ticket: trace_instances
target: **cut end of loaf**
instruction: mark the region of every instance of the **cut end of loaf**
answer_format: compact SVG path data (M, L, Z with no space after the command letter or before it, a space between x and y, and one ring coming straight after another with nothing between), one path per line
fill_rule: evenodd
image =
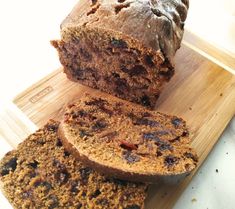
M120 34L113 34L109 31L105 31L98 29L89 29L86 27L80 27L79 29L71 28L62 34L62 41L51 41L52 45L58 50L59 54L60 60L69 79L116 96L123 99L140 104L146 107L153 108L159 96L164 84L170 80L174 73L174 69L168 61L163 58L161 52L148 49L144 47L135 40Z
M57 208L100 208L104 209L117 208L133 208L144 209L144 200L146 196L146 185L141 183L134 183L106 177L96 172L92 169L84 165L73 157L70 152L65 150L57 134L57 131L59 123L51 120L47 125L30 136L14 150L5 155L0 164L0 182L5 194L14 208L46 208L50 209Z
M153 111L147 111L146 109L134 106L128 103L112 97L106 98L102 98L86 94L77 102L70 105L64 115L64 119L59 128L59 133L63 143L68 150L72 150L75 156L86 164L108 175L127 180L136 181L155 182L160 180L177 179L182 176L183 177L195 168L198 160L195 151L189 145L190 142L189 135L185 122L180 118L174 116L170 116Z

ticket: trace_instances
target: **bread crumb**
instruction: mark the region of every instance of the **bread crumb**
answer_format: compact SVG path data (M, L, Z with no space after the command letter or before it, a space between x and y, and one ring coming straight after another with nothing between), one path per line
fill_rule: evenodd
M197 202L197 200L198 199L194 198L192 199L191 200L192 204L193 203Z

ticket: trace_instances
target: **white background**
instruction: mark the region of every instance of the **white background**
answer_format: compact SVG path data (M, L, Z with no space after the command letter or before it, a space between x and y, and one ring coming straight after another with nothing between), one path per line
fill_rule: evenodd
M10 100L17 94L60 66L56 52L50 45L49 41L53 39L59 38L59 25L78 0L42 0L38 1L26 0L0 0L0 106L3 100ZM235 209L235 120L233 120L206 161L183 194L175 206L174 209ZM235 49L235 39L225 28L219 35L215 30L220 28L216 24L221 23L221 17L218 22L215 17L211 16L216 13L214 8L219 10L233 21L235 13L234 0L214 0L212 5L212 0L191 0L194 7L190 9L188 23L188 27L209 41L216 42L231 51ZM7 206L7 202L0 194L0 209L7 209L12 207ZM209 26L204 24L209 24L213 29L213 33L203 30ZM7 150L8 148L6 144L2 143L3 140L0 137L0 146ZM209 22L202 23L209 18L214 20ZM203 19L202 14L209 16ZM217 12L215 16L220 17ZM227 25L225 21L222 25ZM223 5L219 5L222 1ZM206 10L205 6L209 7ZM215 170L218 169L218 174Z

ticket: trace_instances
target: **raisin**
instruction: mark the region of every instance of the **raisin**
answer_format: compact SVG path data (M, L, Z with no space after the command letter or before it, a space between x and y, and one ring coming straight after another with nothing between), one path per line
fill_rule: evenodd
M53 132L57 131L58 127L58 125L51 124L47 124L49 125L46 125L46 129L49 131L53 131Z
M87 49L80 48L80 52L83 58L87 61L91 61L92 59L92 55L85 50Z
M112 111L108 109L103 106L102 105L99 109L103 112L109 115L110 116L114 115L113 114L113 111Z
M117 93L121 94L129 89L129 87L127 83L126 79L122 78L115 78L115 82L116 88Z
M93 78L97 81L100 79L100 74L99 76L96 69L88 68L86 68L85 71L91 74Z
M61 185L67 183L67 182L70 177L70 175L67 170L65 166L58 161L56 160L53 161L53 167L54 165L57 169L57 171L54 175L55 180Z
M138 76L142 74L146 74L147 72L145 68L141 65L135 65L134 67L129 70L127 68L123 67L120 69L124 72L127 73L131 76Z
M134 125L144 125L154 127L159 126L159 122L151 120L144 118L137 118L137 119L134 123Z
M98 197L101 193L99 189L98 189L93 193L91 194L90 199L92 199Z
M157 157L159 157L163 155L160 151L157 151L156 155L157 153Z
M38 167L39 163L39 161L38 163L35 159L34 162L27 164L30 166L35 169Z
M97 0L91 0L93 6L94 5L97 3Z
M179 118L173 118L171 121L173 125L177 128L178 127L182 124L182 120Z
M79 110L78 112L74 112L72 115L72 118L75 119L79 117L85 117L89 114L87 112L83 110Z
M123 151L123 156L126 161L130 164L140 161L140 160L139 156L136 155L131 153L130 151L125 151L124 153Z
M80 185L80 181L78 179L77 181L73 181L71 184L71 186L70 191L75 194L77 194L79 191L79 189L78 189Z
M188 130L187 130L183 131L183 132L181 136L184 137L189 136L189 134Z
M107 127L108 125L104 120L100 120L98 121L92 126L92 130L95 131L101 130Z
M54 175L55 179L60 185L65 184L68 180L70 176L70 175L66 169L64 169L57 171Z
M30 178L33 178L37 176L38 175L34 172L30 173L29 177L30 175Z
M188 158L190 158L194 161L197 162L198 160L197 156L196 156L191 153L186 152L185 154L184 152L184 156Z
M145 57L145 61L148 66L153 67L154 67L153 56L151 55L146 55Z
M144 133L143 136L144 139L149 139L154 141L158 147L159 150L162 151L167 150L171 150L174 148L166 141L161 140L156 134L156 132L152 132L154 133Z
M138 149L138 145L133 144L126 141L124 141L122 140L120 144L120 147L127 150L132 151L133 150L137 150Z
M167 155L164 161L165 165L169 167L170 167L177 163L179 159L176 157L172 155L168 155L168 157Z
M140 209L142 208L138 205L134 204L135 205L130 205L124 208L125 209Z
M156 137L155 133L144 133L143 136L144 139L154 139Z
M159 139L156 143L158 147L158 148L160 151L169 150L173 150L173 147L167 142Z
M83 184L87 183L90 173L91 175L92 170L90 168L86 167L87 168L83 168L79 170L82 180L82 183L85 183Z
M145 97L144 95L141 99L141 103L143 106L147 106L147 107L151 106L150 99L149 97L145 95Z
M48 197L48 198L50 202L50 204L48 208L49 209L51 209L58 208L59 204L59 200L57 196L52 194Z
M68 157L72 154L70 152L66 151L64 151L64 156L66 157Z
M142 74L146 74L147 73L146 69L142 66L141 65L137 65L133 67L130 71L130 76L138 76Z
M128 46L126 42L120 39L119 40L114 38L111 40L111 43L112 47L121 48L128 48Z
M180 137L178 136L170 140L169 141L173 143L179 141L180 141Z
M18 158L14 157L12 158L6 163L5 163L1 169L1 176L4 176L9 174L11 170L13 172L14 172L17 166L17 159Z
M81 204L83 203L79 203L76 207L76 209L81 209L83 205Z
M158 100L160 96L160 94L158 93L154 95L155 99Z
M121 66L120 70L125 73L129 73L129 71L126 67L122 66Z
M61 147L62 147L62 143L60 139L58 137L56 144L56 146Z
M78 68L72 72L73 76L76 77L77 80L84 80L86 77L84 70L83 70L79 68Z
M132 120L136 120L138 118L135 114L131 113L128 113L127 116L128 117L132 119Z

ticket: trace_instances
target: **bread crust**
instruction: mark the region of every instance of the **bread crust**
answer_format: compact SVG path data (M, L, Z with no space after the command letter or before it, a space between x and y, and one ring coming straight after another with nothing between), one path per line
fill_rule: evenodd
M65 37L67 32L65 31L69 28L89 27L115 31L116 34L124 34L136 40L140 43L142 43L147 47L159 51L168 59L173 63L173 57L176 51L180 46L184 30L184 21L186 20L189 3L188 0L129 0L122 1L112 0L97 0L95 4L90 3L93 1L84 0L80 0L78 4L74 7L72 11L62 23L61 26L61 35ZM121 10L117 14L117 7Z

